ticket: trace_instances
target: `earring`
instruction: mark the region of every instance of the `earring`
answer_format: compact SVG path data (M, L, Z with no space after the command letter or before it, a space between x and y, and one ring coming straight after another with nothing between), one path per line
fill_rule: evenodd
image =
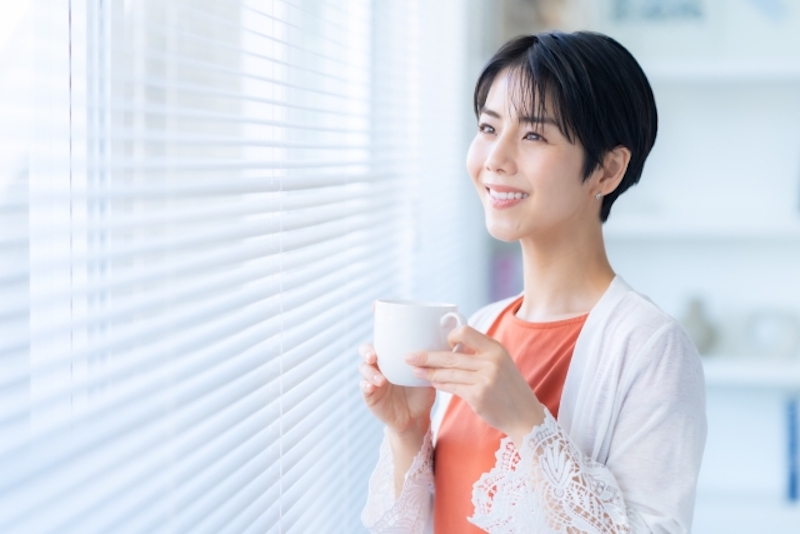
M602 192L598 192L595 196L596 199L599 200L601 199L603 195L602 196Z

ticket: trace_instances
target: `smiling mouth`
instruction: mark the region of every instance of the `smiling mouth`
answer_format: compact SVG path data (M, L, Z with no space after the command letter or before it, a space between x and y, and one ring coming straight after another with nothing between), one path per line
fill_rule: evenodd
M491 200L496 201L505 201L522 200L529 197L529 194L518 191L511 191L505 192L497 191L489 187L486 188L486 189Z

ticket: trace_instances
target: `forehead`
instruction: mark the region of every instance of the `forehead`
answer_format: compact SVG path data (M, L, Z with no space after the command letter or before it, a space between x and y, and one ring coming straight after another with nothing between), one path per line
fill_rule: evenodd
M527 80L521 72L506 68L498 73L490 86L483 108L516 120L523 118L538 117L544 118L550 115L549 111L552 107L550 100L546 94L543 103L531 79Z
M509 93L509 76L507 71L503 71L496 76L489 89L484 106L484 107L496 112L504 112L505 115L516 111L510 108L516 107L510 105L511 101Z

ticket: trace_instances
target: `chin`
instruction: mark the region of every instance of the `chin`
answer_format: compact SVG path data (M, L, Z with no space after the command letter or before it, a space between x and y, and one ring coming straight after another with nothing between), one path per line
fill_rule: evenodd
M516 242L522 237L519 233L518 229L509 228L501 224L488 220L485 221L487 230L492 237L498 240L506 242Z

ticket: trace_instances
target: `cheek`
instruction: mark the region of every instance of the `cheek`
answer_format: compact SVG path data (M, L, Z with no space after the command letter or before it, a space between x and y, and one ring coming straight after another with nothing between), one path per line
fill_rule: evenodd
M582 182L579 169L571 155L566 155L557 151L546 151L528 159L525 163L526 174L531 178L533 187L541 193L546 193L557 197L568 196Z
M467 170L474 183L477 183L485 160L481 144L477 138L472 141L467 153L466 164Z

